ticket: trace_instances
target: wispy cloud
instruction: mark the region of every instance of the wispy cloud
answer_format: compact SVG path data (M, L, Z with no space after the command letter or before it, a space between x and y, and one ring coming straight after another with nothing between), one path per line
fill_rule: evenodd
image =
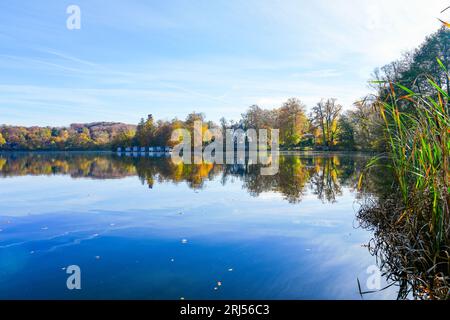
M400 56L402 51L415 47L430 33L440 27L436 17L443 8L442 1L434 0L429 2L400 0L395 2L382 0L375 3L352 0L337 0L331 5L329 1L288 1L278 2L267 0L196 2L177 0L170 4L157 1L128 1L123 3L79 0L82 13L82 30L69 32L65 27L65 4L50 1L28 2L21 6L8 0L0 4L0 50L0 122L31 124L66 124L73 121L111 120L137 122L141 116L151 113L163 118L182 117L191 110L204 111L213 121L222 117L237 118L248 105L258 103L265 107L274 107L291 97L298 97L310 107L325 96L334 96L347 107L368 91L367 82L373 69Z

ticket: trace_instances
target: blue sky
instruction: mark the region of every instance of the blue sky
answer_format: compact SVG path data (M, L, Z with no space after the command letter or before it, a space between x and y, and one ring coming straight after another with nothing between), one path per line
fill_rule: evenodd
M67 125L74 122L115 121L133 123L150 113L160 119L183 118L192 110L204 112L208 118L217 121L221 116L236 120L249 105L256 104L268 108L276 107L291 97L297 97L310 107L322 98L335 97L347 108L368 91L367 83L374 68L392 61L404 51L415 47L429 34L438 29L440 25L436 18L450 19L439 12L450 4L446 1L397 0L393 1L331 0L305 1L228 0L200 1L125 1L85 0L61 1L2 0L0 4L0 123L27 125ZM66 8L73 3L81 8L81 30L68 30Z

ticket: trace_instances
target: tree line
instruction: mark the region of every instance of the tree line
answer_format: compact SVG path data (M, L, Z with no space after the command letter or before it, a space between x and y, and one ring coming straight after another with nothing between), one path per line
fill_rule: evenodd
M176 129L183 128L193 133L195 121L203 121L203 133L208 129L220 128L225 135L226 129L257 129L279 129L280 144L281 148L290 150L303 149L350 150L372 150L378 146L372 140L373 133L368 129L376 115L364 104L356 104L354 110L343 112L343 107L333 98L320 101L312 108L312 112L308 115L304 104L296 98L291 98L278 108L270 109L264 109L256 105L249 107L247 111L241 115L241 120L235 121L221 118L219 124L212 121L207 121L204 114L195 112L188 114L185 120L174 119L170 120L155 120L151 114L136 125L103 122L84 124L73 124L68 127L42 127L0 126L0 150L110 150L118 147L147 146L172 146L179 142L171 141L172 132ZM204 145L211 141L207 140Z
M262 129L279 129L279 143L282 149L289 150L313 150L317 149L328 150L374 150L382 145L374 142L373 136L377 134L375 126L377 115L366 103L356 103L354 109L344 112L342 107L335 98L324 99L318 102L308 115L306 105L296 98L290 98L278 108L270 109L265 109L255 105L250 106L238 121L221 118L219 124L212 121L206 121L205 114L193 112L188 115L184 121L176 118L170 121L159 120L155 121L152 115L148 115L147 119L142 119L136 128L135 137L124 142L123 146L172 146L178 142L170 140L173 130L181 128L186 129L192 134L194 130L194 122L198 120L202 121L203 125L202 131L204 132L209 129L221 129L224 140L227 129L235 130ZM203 143L207 144L214 138L206 136Z

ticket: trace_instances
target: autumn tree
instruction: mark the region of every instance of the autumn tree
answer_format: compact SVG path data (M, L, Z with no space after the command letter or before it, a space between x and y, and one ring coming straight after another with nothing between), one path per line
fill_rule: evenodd
M91 145L92 140L91 139L89 130L84 127L78 130L77 131L77 132L71 135L68 141L70 147L76 149L88 149Z
M342 110L342 106L335 101L337 101L334 97L329 99L320 101L316 106L312 109L311 122L315 127L319 129L322 137L322 144L327 147L332 146L336 143L336 141L338 130L338 121L340 114Z
M386 148L385 144L386 142L384 132L384 123L379 112L376 108L375 101L372 99L367 98L355 103L353 109L347 112L354 126L354 133L355 143L358 149L367 150L376 150L381 151Z
M193 146L197 145L197 143L194 139L194 132L196 136L198 134L201 138L201 142L199 141L197 142L203 144L203 140L204 134L208 129L208 125L205 121L205 114L201 113L197 113L194 111L189 114L188 114L184 123L184 128L188 130L190 132L191 136L191 145ZM195 127L195 122L197 121L201 121L202 123L201 132L196 132Z
M285 145L291 146L296 145L300 142L303 135L308 132L309 128L309 122L307 117L305 113L306 106L302 104L300 100L292 98L286 102L278 109L276 111L276 126L280 131L280 144Z
M129 128L125 128L121 130L114 136L114 137L112 141L112 146L113 148L122 147L131 147L133 143L133 140L136 134L136 130Z
M258 131L260 129L266 129L275 128L276 124L276 112L273 110L262 109L257 105L251 105L245 113L242 114L242 125L244 129L254 129Z
M0 134L0 147L6 144L6 141L3 136L1 132Z

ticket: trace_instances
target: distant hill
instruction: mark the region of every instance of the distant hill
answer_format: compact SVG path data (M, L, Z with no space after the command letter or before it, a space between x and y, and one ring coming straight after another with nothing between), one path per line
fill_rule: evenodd
M0 150L97 150L110 149L115 145L119 145L133 137L136 131L136 126L134 125L116 122L95 122L91 123L76 123L72 124L68 127L40 127L36 126L30 127L0 125Z

